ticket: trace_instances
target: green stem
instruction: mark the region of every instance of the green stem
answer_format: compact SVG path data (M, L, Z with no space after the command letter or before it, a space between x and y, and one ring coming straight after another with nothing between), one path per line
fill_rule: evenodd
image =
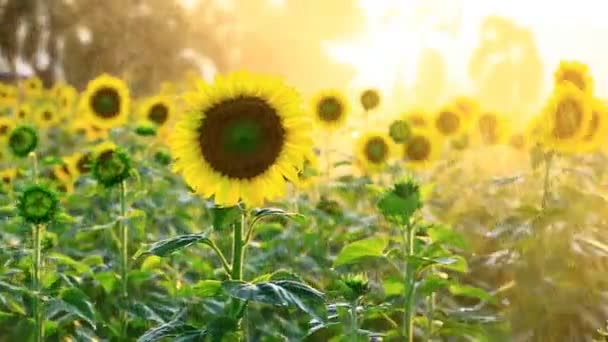
M355 299L351 304L351 308L350 312L351 316L351 342L357 342L358 338L358 326L357 313L358 299Z
M38 177L39 173L38 168L38 161L37 154L34 152L30 152L29 156L31 160L32 164L32 181L37 184L38 182Z
M231 272L231 280L242 280L243 256L244 248L243 233L246 229L247 225L247 218L246 211L247 210L243 209L241 215L241 225L234 225L233 242L232 267Z
M44 337L44 323L41 305L42 273L42 258L41 254L42 244L42 235L44 231L44 225L35 225L33 228L33 248L34 252L33 273L33 279L32 279L34 295L34 301L33 310L35 325L35 333L36 341L39 342L43 341Z
M403 330L403 334L406 339L406 341L413 342L413 319L414 305L413 301L414 297L414 269L410 262L406 260L404 270L404 278L405 300L404 305ZM411 222L408 222L406 229L403 233L403 253L406 258L414 255L414 249L415 227Z
M433 324L434 314L436 303L436 295L433 291L427 299L427 330L426 332L427 336L426 340L429 341L431 340L434 334L433 329ZM434 269L432 266L431 271L431 273L434 273Z
M120 245L121 253L121 295L126 304L128 297L128 233L128 229L125 223L126 211L126 182L123 180L120 184L120 213L121 217L119 221L119 232L121 241ZM126 310L123 311L122 326L122 335L123 337L127 336L127 331L128 327Z
M541 208L544 210L546 207L549 195L550 187L550 169L552 164L553 158L553 152L550 151L545 154L545 166L544 185L542 201Z
M213 250L214 250L217 255L220 259L225 272L229 276L231 276L232 272L231 267L226 258L217 245L211 240L205 243L208 246Z

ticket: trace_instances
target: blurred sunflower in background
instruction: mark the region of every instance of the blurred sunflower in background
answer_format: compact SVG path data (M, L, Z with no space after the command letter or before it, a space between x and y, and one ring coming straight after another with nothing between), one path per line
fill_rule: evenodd
M365 111L370 111L378 107L380 103L381 100L379 91L376 89L371 88L363 91L360 97L360 102Z
M25 103L20 103L17 107L14 113L15 119L21 122L27 122L32 120L32 107L30 103L24 102Z
M366 173L372 173L384 170L394 150L390 139L387 135L380 132L368 132L361 135L357 140L355 146L355 157L357 162Z
M138 107L138 118L151 123L160 128L165 127L171 121L175 114L175 104L171 97L166 95L155 95L142 100L142 101Z
M552 96L544 111L544 130L542 138L547 147L562 152L573 152L580 148L582 139L588 131L589 126L592 118L592 102L589 96L582 91L572 83L562 83L556 87Z
M62 114L62 116L67 117L71 116L73 110L78 98L78 92L73 86L63 83L56 83L49 91L49 93L53 98L57 104L59 110Z
M217 205L230 206L242 201L247 205L256 206L268 199L283 195L286 187L285 179L297 183L298 171L302 169L306 152L312 145L309 123L300 108L300 98L295 89L287 86L279 79L242 72L217 76L213 84L190 94L186 97L190 109L177 124L171 138L172 153L175 159L174 170L182 174L187 184L196 192L207 198L213 196Z
M512 147L514 149L520 151L525 152L530 146L529 136L525 133L521 132L516 132L518 133L513 133L509 136L508 141L508 145Z
M418 170L430 168L433 164L441 156L442 140L433 130L427 129L419 129L414 131L408 140L408 142L401 147L403 159L407 168Z
M74 179L78 179L81 175L85 175L90 173L92 165L92 153L88 151L84 152L85 153L78 152L68 156L65 160L70 171L70 173Z
M477 119L474 127L475 129L474 133L479 143L483 145L498 145L506 143L509 136L509 127L505 118L494 112L487 111L480 115Z
M15 126L15 122L12 118L8 117L0 117L0 140L3 144L3 146L6 142L11 131Z
M42 80L38 77L34 76L35 77L30 77L24 80L19 81L19 87L23 94L26 99L32 99L43 95L44 89Z
M17 90L14 86L0 82L0 110L3 108L14 107L17 103L18 98L18 94Z
M32 119L34 123L40 127L47 128L55 126L61 122L62 120L57 104L51 101L42 101L34 107L32 114Z
M346 122L349 111L349 103L342 93L336 90L325 90L318 93L313 99L312 103L315 120L319 126L328 129L336 129L342 126Z
M586 64L576 61L561 61L557 69L554 74L555 85L558 86L566 82L571 83L584 93L591 95L593 92L593 81L589 72L588 66Z
M80 109L90 121L93 124L101 128L110 128L123 125L127 122L130 105L129 90L125 82L120 79L107 74L103 74L89 82L80 100Z
M577 149L580 153L590 153L598 150L605 141L608 130L608 108L602 100L596 98L592 100L591 107L591 116L589 124L581 139L580 144Z
M465 119L461 112L457 107L453 106L447 106L442 109L434 116L433 121L434 127L437 132L442 136L447 138L451 138L459 136L464 133L466 129L468 124Z
M1 170L0 171L0 183L2 186L1 188L5 191L9 190L14 180L16 179L17 175L17 169L15 168L9 168Z
M429 126L431 121L429 117L423 110L418 109L413 109L404 113L403 118L413 129L420 128L424 128Z
M389 135L393 142L397 144L401 144L407 142L411 134L411 130L410 126L407 121L401 119L397 119L392 121L389 127Z
M97 141L104 139L108 137L109 133L108 129L104 127L100 127L96 124L89 122L86 118L77 119L72 122L71 128L74 133L78 135L84 136L86 140L90 142Z

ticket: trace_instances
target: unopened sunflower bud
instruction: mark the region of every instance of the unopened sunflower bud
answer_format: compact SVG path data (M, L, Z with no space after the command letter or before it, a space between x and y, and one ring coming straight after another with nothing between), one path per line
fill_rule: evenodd
M41 185L31 185L22 192L18 198L17 207L19 215L28 222L34 224L38 224L47 223L53 220L58 210L58 201L57 196L53 191L46 187Z
M35 150L38 144L38 134L35 128L29 126L24 125L16 127L10 132L8 140L8 146L13 155L17 156L22 158L28 156L29 153Z

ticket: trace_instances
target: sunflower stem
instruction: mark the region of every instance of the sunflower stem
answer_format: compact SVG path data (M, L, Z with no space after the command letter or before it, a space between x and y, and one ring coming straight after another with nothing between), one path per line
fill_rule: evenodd
M433 329L433 324L434 314L436 303L436 295L433 291L433 294L432 292L428 298L427 296L427 330L426 332L427 336L426 340L429 341L432 339L434 334ZM435 272L433 265L431 268L431 274Z
M358 299L354 299L351 304L350 310L351 322L351 333L350 331L351 338L351 342L357 342L358 338L358 326L357 313Z
M405 295L403 321L403 335L406 339L406 341L413 342L413 317L414 305L413 301L414 297L414 267L407 258L414 255L414 248L415 228L411 221L407 224L405 231L404 229L402 233L403 242L402 244L403 248L404 262L404 285Z
M126 302L128 298L128 230L124 221L126 216L126 182L123 180L120 184L120 199L119 197L120 205L120 212L121 218L119 221L119 230L121 241L120 247L121 251L121 295ZM128 325L126 311L123 311L122 328L124 338L126 336Z
M42 313L41 302L42 276L42 235L45 228L43 224L33 225L33 250L34 254L33 267L33 273L32 282L34 294L33 312L35 325L35 342L42 342L44 338L44 322Z
M32 166L31 164L32 170L31 168L32 176L32 180L36 185L38 182L38 177L39 173L38 168L38 161L37 154L34 152L30 152L29 156L31 160Z
M545 164L544 185L543 194L541 206L542 210L546 209L550 188L550 167L551 169L554 154L552 151L548 151L550 152L545 153Z
M208 245L212 250L214 250L218 257L219 257L225 272L229 277L232 273L232 271L231 267L226 258L217 245L211 240L210 240L204 244Z

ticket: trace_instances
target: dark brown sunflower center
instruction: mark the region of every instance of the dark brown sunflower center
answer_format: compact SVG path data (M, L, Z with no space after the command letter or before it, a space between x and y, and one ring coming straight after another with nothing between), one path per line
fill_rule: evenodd
M599 128L600 120L600 113L596 111L593 111L592 114L591 119L587 133L584 138L585 141L589 141L593 139L595 136Z
M53 116L51 112L49 111L44 111L42 115L42 116L45 121L49 121L52 120Z
M7 176L4 176L3 175L2 180L5 184L9 184L11 181L11 177Z
M249 96L226 100L207 110L198 130L200 147L204 158L214 170L230 178L243 179L251 179L262 174L272 166L279 156L283 148L286 133L279 116L275 109L264 100L253 96Z
M333 97L326 97L321 100L318 105L318 110L317 110L320 120L328 122L331 122L339 120L343 113L343 106L337 98Z
M65 164L64 163L61 167L62 172L67 175L71 175L71 173L67 165Z
M3 125L0 125L0 135L4 136L5 135L7 134L9 130L9 126L5 124L1 124Z
M102 88L96 91L91 98L90 104L95 114L100 117L104 119L111 119L119 115L120 111L121 99L119 94L116 90L112 88L106 87L107 88Z
M413 136L409 141L405 149L405 155L406 159L413 161L422 161L427 160L430 155L431 151L431 144L429 140L424 136Z
M570 82L574 85L579 89L583 91L587 90L586 89L586 83L583 74L577 71L573 70L567 70L569 71L565 71L562 77L562 81L566 81Z
M445 135L450 135L454 134L458 131L460 124L460 120L459 116L455 113L451 111L443 111L439 113L436 122L436 126L439 132Z
M23 110L20 110L18 113L18 117L21 118L25 118L26 114L27 113Z
M379 105L380 101L380 97L378 92L374 90L367 90L362 93L361 98L361 102L365 110L370 110L375 108Z
M479 118L478 122L480 133L483 140L486 144L494 144L498 139L498 133L497 131L498 127L498 123L496 117L492 115L486 114Z
M383 163L387 159L388 153L388 146L385 140L380 137L373 137L366 142L365 149L365 154L367 159L373 163Z
M572 99L564 99L558 103L555 115L555 124L553 128L553 134L556 139L569 139L576 135L580 128L581 128L583 117L581 105L576 101Z
M164 104L159 103L152 106L149 111L148 115L148 119L153 122L159 125L162 125L167 121L169 113L167 106Z
M91 164L90 153L88 153L83 155L77 160L76 166L78 170L81 174L87 173L90 171L91 167L90 162Z

